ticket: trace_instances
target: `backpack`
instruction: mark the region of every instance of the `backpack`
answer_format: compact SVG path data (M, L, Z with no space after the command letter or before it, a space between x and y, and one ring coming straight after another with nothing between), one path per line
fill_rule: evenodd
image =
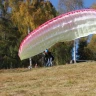
M54 56L50 53L52 52L48 52L50 58L51 56L53 62L54 59Z
M51 55L52 59L52 61L54 61L54 57L55 56Z

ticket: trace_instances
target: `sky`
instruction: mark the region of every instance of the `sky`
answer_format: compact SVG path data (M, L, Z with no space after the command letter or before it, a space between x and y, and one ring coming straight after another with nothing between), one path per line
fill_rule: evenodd
M86 8L90 8L90 6L94 3L96 3L96 0L84 0L84 5ZM58 0L50 0L55 7L56 9L58 5Z

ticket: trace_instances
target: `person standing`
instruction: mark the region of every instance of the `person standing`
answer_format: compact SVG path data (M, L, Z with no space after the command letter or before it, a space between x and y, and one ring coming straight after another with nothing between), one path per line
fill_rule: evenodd
M54 58L51 52L47 49L44 51L44 66L49 67L53 65L52 62L54 59Z

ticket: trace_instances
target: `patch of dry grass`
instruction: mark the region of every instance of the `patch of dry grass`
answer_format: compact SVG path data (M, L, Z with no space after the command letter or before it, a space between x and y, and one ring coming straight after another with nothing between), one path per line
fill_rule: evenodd
M96 62L92 62L88 63L81 63L66 65L57 66L45 68L35 68L31 70L26 69L22 69L6 70L0 70L0 96L96 96Z

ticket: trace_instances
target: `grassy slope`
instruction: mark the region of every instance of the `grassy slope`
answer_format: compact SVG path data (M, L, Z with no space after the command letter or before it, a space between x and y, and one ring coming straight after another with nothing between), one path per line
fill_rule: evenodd
M0 70L0 96L96 96L96 62L92 62L90 63L84 63L76 64L64 65L52 67L46 68L35 68L31 70L26 69L22 69L6 70Z

